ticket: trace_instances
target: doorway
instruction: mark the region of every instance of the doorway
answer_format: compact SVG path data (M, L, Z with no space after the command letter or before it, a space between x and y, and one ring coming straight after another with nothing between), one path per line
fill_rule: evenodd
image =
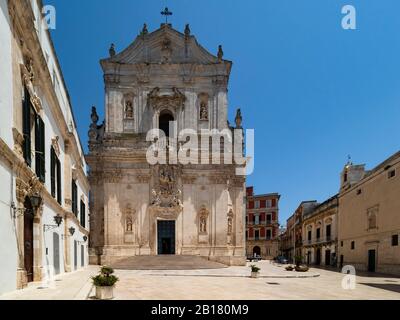
M60 252L59 237L58 233L54 232L53 235L53 260L54 274L56 275L60 273Z
M24 202L24 210L25 208L24 217L24 266L27 273L27 282L32 282L34 279L33 267L34 263L33 238L33 229L34 213L32 205L30 199L27 197Z
M368 271L371 272L375 272L376 268L376 252L373 248L372 250L368 250Z
M157 232L158 240L157 238L158 250L158 254L161 255L174 255L175 253L175 221L168 221L160 220L162 221L157 221Z
M260 256L261 254L261 248L259 246L255 246L253 249L253 256Z
M168 110L163 110L165 111L162 111L159 117L159 129L163 131L164 132L166 137L169 137L169 128L170 122L172 122L174 121L174 117L173 116Z
M326 266L330 266L331 264L331 252L330 250L326 250L325 253L325 264Z
M315 264L318 265L320 265L321 261L321 250L319 247L316 251L316 260Z

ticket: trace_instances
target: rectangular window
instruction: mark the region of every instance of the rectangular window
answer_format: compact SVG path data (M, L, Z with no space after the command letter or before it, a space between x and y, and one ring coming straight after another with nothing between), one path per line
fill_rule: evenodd
M398 234L394 235L392 235L392 246L398 246Z
M271 224L272 218L271 214L267 214L266 218L267 222L266 221L267 225L270 224Z
M259 215L255 215L255 217L254 215L255 219L254 223L257 225L260 223Z
M75 180L72 180L72 211L77 217L78 211L78 198L77 185Z
M355 241L351 241L351 250L354 250L355 248Z
M256 209L260 208L260 201L256 200L255 203L255 207Z
M311 241L312 237L312 231L310 231L312 230L308 231L308 241Z
M266 203L267 208L271 208L272 206L272 201L271 200L267 200Z
M259 240L259 230L255 230L255 240Z
M330 239L331 235L331 225L327 225L326 228L326 235L327 239Z
M80 206L80 222L81 226L85 228L86 216L85 204L81 199Z
M56 198L59 204L62 204L62 200L61 173L61 164L55 151L53 147L51 147L50 154L51 160L50 164L51 168L50 172L51 178L51 193L54 198Z
M343 247L343 241L341 241L341 247Z
M246 229L246 235L245 236L247 240L248 238L248 231Z
M269 229L267 229L266 233L266 237L267 239L271 239L271 230Z
M395 177L396 173L396 170L392 170L388 172L388 177L389 179Z
M316 229L316 238L319 239L320 237L320 228Z
M30 99L30 95L28 89L25 87L24 91L23 110L22 114L23 116L23 155L25 161L28 166L31 166L31 112L32 108Z
M35 171L37 176L41 182L45 182L45 126L43 121L40 116L36 114L35 117Z

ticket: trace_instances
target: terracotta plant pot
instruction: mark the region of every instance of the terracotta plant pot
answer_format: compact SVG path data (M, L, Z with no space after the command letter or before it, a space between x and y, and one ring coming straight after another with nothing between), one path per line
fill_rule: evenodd
M100 300L108 300L113 299L113 292L114 286L96 286L96 298Z
M259 272L251 272L251 278L258 278L259 276Z

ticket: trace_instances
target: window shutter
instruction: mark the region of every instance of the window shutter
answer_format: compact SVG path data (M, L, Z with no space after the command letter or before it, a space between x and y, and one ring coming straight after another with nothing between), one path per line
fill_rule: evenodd
M40 177L42 182L45 182L45 178L46 176L45 171L46 173L45 158L45 125L42 119L40 118L39 117L40 129L40 156L41 160Z
M51 149L51 169L51 193L54 198L55 198L56 194L55 193L55 182L56 184L55 177L55 165L56 157L55 152L52 146Z
M45 135L44 128L44 123L40 116L35 113L35 171L37 176L41 182L45 182L45 163L44 165L45 160L44 135Z
M30 108L31 110L30 96L28 91L26 87L24 92L23 109L23 135L24 139L23 144L23 154L25 161L29 167L30 165L31 167L31 135L30 131L31 127L30 118Z
M61 164L58 158L56 158L57 166L57 200L59 204L62 204L61 180Z
M81 226L85 228L85 204L82 200L81 203L80 214L80 218Z

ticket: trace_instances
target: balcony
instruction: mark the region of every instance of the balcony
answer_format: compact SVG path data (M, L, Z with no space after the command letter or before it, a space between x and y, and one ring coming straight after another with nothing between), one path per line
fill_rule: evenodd
M338 240L337 239L332 237L333 236L326 236L324 237L316 238L309 240L305 240L303 241L303 245L313 245L327 243L334 241Z

